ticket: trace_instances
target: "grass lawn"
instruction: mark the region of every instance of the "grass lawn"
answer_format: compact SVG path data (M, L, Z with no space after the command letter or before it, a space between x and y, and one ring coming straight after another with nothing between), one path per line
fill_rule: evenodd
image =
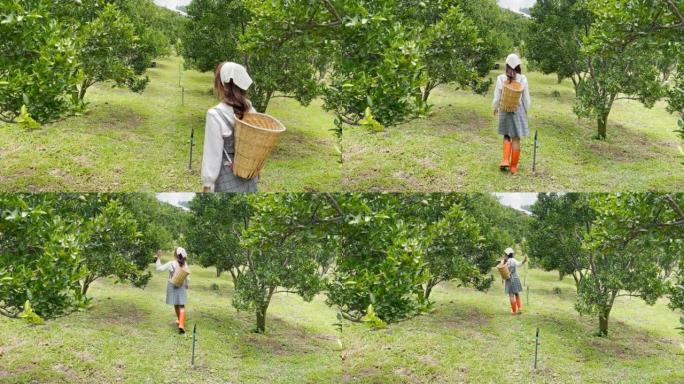
M678 323L677 315L660 302L651 307L636 299L621 299L613 310L608 338L593 337L598 321L577 315L573 308L574 286L569 278L559 283L556 274L531 270L526 280L530 288L530 303L524 302L524 315L513 317L499 282L486 294L446 284L438 287L434 292L435 311L376 331L362 324L346 323L341 336L343 348L338 347L339 334L334 327L335 311L324 304L322 295L307 304L295 295L276 295L267 316L267 334L253 334L254 316L250 313L239 313L229 305L233 290L228 276L216 278L213 270L194 267L189 294L188 325L198 324L197 367L190 368L191 337L175 334L173 309L164 303L166 274L156 274L146 290L115 284L107 280L96 282L90 294L94 299L91 308L38 326L30 326L18 320L0 319L0 383L80 383L103 382L141 383L445 383L481 383L507 381L525 383L680 383L684 381L684 344L674 328ZM542 334L538 370L532 369L535 331L538 326Z
M574 92L570 80L557 85L556 76L528 72L532 101L529 117L531 136L524 141L518 175L512 176L497 170L501 159L501 138L497 132L497 120L492 115L491 104L493 88L486 97L453 90L453 86L444 86L435 90L430 100L434 107L431 116L386 129L383 133L372 133L362 128L346 128L343 140L344 156L343 177L345 189L357 191L640 191L652 190L669 191L684 189L684 168L681 164L680 140L675 133L676 118L666 112L662 103L649 110L635 101L617 101L610 116L607 141L593 140L597 130L594 122L577 119L572 111ZM534 130L539 132L540 144L536 173L532 172ZM495 78L500 72L495 70L490 75Z
M99 84L89 90L85 100L91 104L85 116L71 117L28 132L12 124L0 125L0 189L7 191L196 191L201 189L199 171L201 160L206 110L218 102L209 92L213 82L212 74L185 70L182 79L185 90L184 102L181 106L181 93L178 83L180 58L173 57L159 60L156 67L147 70L151 81L142 95L123 89L111 88L110 84ZM333 127L333 116L324 112L316 102L306 108L291 99L278 98L273 100L267 112L281 120L288 129L263 170L260 186L261 191L329 191L337 188L341 177L337 140L329 130ZM196 145L194 150L192 171L188 170L190 132L195 129Z

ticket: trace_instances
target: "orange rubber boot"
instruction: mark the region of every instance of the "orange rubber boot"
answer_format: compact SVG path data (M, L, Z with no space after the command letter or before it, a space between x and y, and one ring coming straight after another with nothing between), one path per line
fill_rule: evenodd
M511 301L511 307L513 316L514 315L516 314L516 303L515 301Z
M519 295L516 295L516 298L517 312L520 313L522 308L521 299Z
M512 151L511 162L511 166L510 170L511 174L513 174L517 173L517 168L520 157L520 150L514 150Z
M503 159L501 164L500 165L500 170L504 171L508 169L511 165L510 162L512 147L512 142L509 140L504 140L503 149Z
M185 321L186 319L185 308L181 308L180 311L178 329L179 329L179 333L184 334L185 332Z

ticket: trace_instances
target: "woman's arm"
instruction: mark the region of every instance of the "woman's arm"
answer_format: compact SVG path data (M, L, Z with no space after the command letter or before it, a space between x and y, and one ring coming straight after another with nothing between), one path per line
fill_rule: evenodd
M161 258L157 258L155 264L157 273L158 272L160 272L172 270L173 262L174 261L170 261L162 265L160 259Z
M512 259L516 267L519 267L524 265L528 261L528 257L526 255L524 259L522 262L521 262L515 259Z
M529 89L529 83L527 82L527 78L525 78L525 84L523 92L523 105L525 109L526 113L528 111L531 105L531 99Z
M497 79L495 88L494 93L494 98L492 104L492 108L494 109L495 113L498 111L500 103L502 88L503 90L503 83L500 76Z
M219 174L222 165L223 153L223 136L221 130L221 125L216 114L209 111L206 118L205 133L203 152L201 175L202 184L205 192L209 192L213 187Z

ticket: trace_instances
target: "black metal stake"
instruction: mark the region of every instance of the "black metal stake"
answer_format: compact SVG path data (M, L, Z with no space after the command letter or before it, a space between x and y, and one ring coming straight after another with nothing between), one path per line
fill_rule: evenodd
M193 332L192 351L192 356L191 365L194 366L195 362L195 354L196 336L196 322L193 327Z
M189 170L192 170L192 165L193 147L195 146L194 131L194 126L191 131L190 143L189 162Z
M535 371L537 368L538 354L538 350L540 343L539 327L538 329L537 327L536 334L535 348L534 367Z
M534 144L533 161L533 172L537 171L536 170L536 166L538 147L538 132L539 131L535 130Z
M184 106L184 87L181 87L181 97L182 95L181 101L181 105Z

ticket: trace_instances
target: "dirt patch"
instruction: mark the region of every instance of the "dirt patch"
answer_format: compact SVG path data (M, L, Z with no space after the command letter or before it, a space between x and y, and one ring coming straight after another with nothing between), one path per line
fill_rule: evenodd
M253 346L256 347L265 352L280 356L284 356L291 355L293 352L292 345L289 345L281 341L287 338L278 338L269 336L253 335L248 336L248 343Z
M415 383L421 383L421 381L410 369L403 367L399 368L394 371L395 374L404 378L408 380L408 382Z
M431 355L424 355L419 358L419 362L420 361L427 366L432 367L438 367L440 362Z
M314 336L316 339L330 341L334 341L338 340L338 337L335 335L315 334Z
M114 325L129 326L138 326L149 317L148 313L129 303L112 303L112 307L103 305L95 306L95 310L90 313L91 319L98 323L108 326Z
M75 382L80 381L78 375L74 370L67 366L62 364L57 364L53 366L52 365L52 370L59 373L63 374L67 377L68 377L71 382Z
M79 352L75 352L75 356L80 360L86 362L93 362L95 361L95 357L90 352L84 351L77 351Z
M421 166L428 169L435 169L437 168L437 164L431 159L426 157L426 158L417 159L416 162Z
M375 367L369 367L358 370L355 370L353 374L346 373L343 377L342 383L354 383L360 381L364 381L364 379L370 379L368 378L378 377L379 380L381 375L382 377L382 372L379 368ZM382 380L377 382L383 382Z
M450 311L448 307L441 308L439 316L434 316L431 318L431 322L438 326L451 329L468 329L479 328L488 325L491 320L490 316L477 310L470 310L467 312Z
M98 124L98 128L103 131L110 130L129 130L137 128L142 124L144 119L133 110L129 108L125 108L120 106L114 106L107 104L97 106L97 111L93 111L97 114Z

